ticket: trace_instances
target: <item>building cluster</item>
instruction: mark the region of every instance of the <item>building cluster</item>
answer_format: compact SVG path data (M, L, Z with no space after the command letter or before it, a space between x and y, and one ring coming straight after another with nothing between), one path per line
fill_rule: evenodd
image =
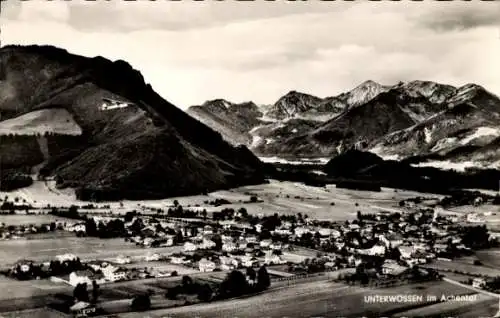
M123 216L89 216L66 223L58 222L45 226L47 230L61 229L72 232L89 234L90 228L112 232L128 241L144 247L159 247L178 246L180 251L170 255L148 254L145 261L164 261L197 269L201 272L224 271L266 265L284 265L290 273L355 268L376 260L379 272L386 275L397 275L414 266L427 264L434 259L450 259L471 252L471 238L482 235L471 234L466 242L460 217L447 214L438 215L438 209L420 209L417 205L405 203L406 213L381 211L371 214L363 214L359 212L356 219L340 222L314 220L305 215L289 215L251 216L243 208L237 211L226 209L208 216L192 218L182 217L159 217L136 214ZM61 272L68 276L67 281L73 285L80 283L115 281L139 278L167 276L173 274L144 269L134 269L126 265L132 262L129 256L121 256L112 261L94 261L85 263L83 267L69 272L67 267ZM297 250L312 250L316 256L305 259ZM15 270L34 268L33 265L20 264ZM71 262L75 259L60 259L59 263ZM54 266L46 263L49 275ZM6 227L0 225L0 234ZM25 226L24 231L33 229Z
M300 216L292 216L246 217L234 214L234 218L212 219L197 219L192 221L158 220L153 217L135 217L125 223L126 234L129 240L139 245L151 247L182 245L184 251L170 256L169 262L197 268L202 272L259 266L263 264L283 264L287 263L282 254L293 254L293 247L309 248L324 254L315 261L321 261L324 267L332 270L349 267L355 267L362 263L364 259L376 257L384 259L383 271L388 273L427 263L437 258L447 259L471 251L462 241L460 230L456 225L456 216L450 215L439 216L431 209L413 209L407 213L387 212L381 211L375 214L359 214L357 219L344 222L319 221Z
M31 224L11 225L7 225L4 223L0 223L0 240L8 240L21 238L27 235L34 234L52 232L58 230L63 230L64 228L62 222L50 222L52 223L40 224Z
M185 237L184 252L171 258L172 263L196 266L202 271L225 270L241 267L252 267L261 264L280 264L287 263L282 257L283 252L293 255L293 247L302 247L320 251L323 255L315 260L321 261L324 267L332 270L360 265L367 259L377 258L384 260L381 269L384 273L397 273L418 265L424 265L435 259L451 259L471 252L471 248L464 242L462 227L456 224L458 216L450 215L438 216L433 209L415 209L406 213L388 212L381 211L375 214L365 215L359 214L357 219L340 223L336 222L320 221L301 218L297 219L289 216L274 217L276 222L269 222L272 217L251 223L244 221L220 221L213 225L206 225L197 229L197 236ZM204 256L199 261L192 255L197 253Z
M132 259L127 256L121 255L110 261L102 261L98 260L82 261L74 254L63 254L57 256L52 260L48 262L38 262L31 260L21 260L12 266L8 274L13 277L24 280L44 278L51 278L53 281L67 283L73 286L85 283L90 286L94 280L99 284L111 282L167 276L171 276L172 273L165 274L154 270L154 268L138 268L126 265L133 263ZM161 260L160 254L149 253L139 259L150 262Z

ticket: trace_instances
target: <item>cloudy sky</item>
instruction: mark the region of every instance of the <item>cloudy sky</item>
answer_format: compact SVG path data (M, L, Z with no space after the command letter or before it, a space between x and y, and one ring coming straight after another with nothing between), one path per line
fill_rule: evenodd
M2 1L2 11L0 17L2 45L13 44L50 44L62 47L73 53L89 56L101 55L110 59L124 59L140 71L160 95L182 108L216 98L224 98L236 102L251 100L264 104L272 103L290 90L297 90L323 97L335 95L370 79L386 85L415 79L430 80L457 85L475 82L500 95L500 2L438 2L434 1L414 2L325 2L309 1L297 2L275 1L238 2L227 0L223 2L206 0L202 2L186 1L106 1L88 2L74 1Z

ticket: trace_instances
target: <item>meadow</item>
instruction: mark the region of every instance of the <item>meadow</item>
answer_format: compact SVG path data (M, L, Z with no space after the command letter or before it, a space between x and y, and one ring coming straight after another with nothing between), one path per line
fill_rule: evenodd
M27 240L21 239L0 241L0 266L6 266L11 265L21 259L28 259L36 261L49 261L53 259L58 255L68 253L75 254L83 260L99 259L102 260L111 260L120 255L125 255L133 257L141 257L150 253L169 254L181 251L183 246L177 246L146 249L124 241L124 239L102 239L91 237L70 237L62 239L53 239Z
M74 220L54 216L49 214L31 215L15 214L13 215L0 215L0 223L4 223L7 226L12 225L16 226L23 225L34 225L47 224L58 221L63 222L74 222Z
M500 269L494 267L474 265L472 263L468 263L460 261L461 260L447 261L436 260L429 264L425 264L426 267L431 268L438 270L445 271L458 271L462 273L467 273L471 275L484 275L492 277L500 276Z
M315 187L293 182L284 182L272 180L267 184L241 187L229 190L219 191L203 195L170 198L161 200L151 200L112 202L108 203L111 207L101 212L110 211L117 214L122 214L135 209L139 211L145 207L159 209L167 209L173 205L175 199L183 206L199 209L205 209L209 212L216 211L226 207L236 209L245 207L249 213L258 215L287 214L306 214L312 218L339 221L355 218L358 210L364 213L373 213L380 210L399 211L398 201L417 196L436 196L422 193L384 188L380 192L360 191L345 189L339 189L332 185L324 187ZM8 193L10 197L19 197L38 207L44 207L48 204L55 206L83 205L89 203L76 200L70 189L57 190L52 182L36 181L33 186ZM208 200L213 200L217 198L226 199L232 203L220 207L216 207L203 203ZM252 195L256 195L263 202L253 203L245 203ZM6 193L0 193L1 197Z

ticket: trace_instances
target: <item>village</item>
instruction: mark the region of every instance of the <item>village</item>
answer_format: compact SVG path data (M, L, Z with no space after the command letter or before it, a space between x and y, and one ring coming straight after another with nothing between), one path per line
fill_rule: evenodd
M1 271L3 275L16 280L49 280L52 284L71 286L78 290L121 282L146 280L191 275L217 273L224 275L236 271L246 273L247 282L255 283L255 276L248 271L264 269L272 281L328 274L340 282L370 286L382 286L440 279L444 276L440 270L432 267L433 262L450 262L454 259L473 254L474 250L499 246L497 240L484 226L465 224L472 217L441 212L440 208L414 204L426 199L400 201L400 212L393 210L381 210L376 213L363 213L359 211L354 219L343 221L318 220L301 213L296 214L251 215L243 206L237 209L224 207L228 202L221 200L206 203L220 209L210 212L196 207L184 207L177 202L164 210L147 208L117 213L95 206L48 207L37 212L55 218L47 224L13 226L2 224L0 231L4 240L54 233L65 237L92 238L103 241L114 239L133 249L134 253L121 253L113 257L90 257L73 253L56 254L52 259L22 259ZM471 276L465 283L475 288L488 288L490 284L485 277ZM70 308L81 311L93 307L90 303L78 301ZM26 206L16 210L16 204L8 203L8 214L26 213ZM260 201L253 195L245 203L252 204Z

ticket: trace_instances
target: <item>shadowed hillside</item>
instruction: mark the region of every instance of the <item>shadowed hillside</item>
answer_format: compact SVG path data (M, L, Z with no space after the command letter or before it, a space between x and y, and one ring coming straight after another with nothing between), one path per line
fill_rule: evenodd
M48 165L43 172L57 177L58 185L75 187L82 198L116 199L127 198L164 197L185 194L191 194L263 181L260 161L244 148L234 148L221 138L220 134L205 126L159 96L144 80L141 74L124 61L113 62L101 57L87 58L71 54L64 50L48 46L7 46L0 49L0 103L0 113L2 120L14 119L41 109L62 108L69 112L81 129L81 142L59 146L49 140L50 157ZM125 104L123 108L104 110L103 101L108 99L117 100ZM19 153L13 145L10 152L11 156L25 156ZM40 163L35 160L27 165Z

